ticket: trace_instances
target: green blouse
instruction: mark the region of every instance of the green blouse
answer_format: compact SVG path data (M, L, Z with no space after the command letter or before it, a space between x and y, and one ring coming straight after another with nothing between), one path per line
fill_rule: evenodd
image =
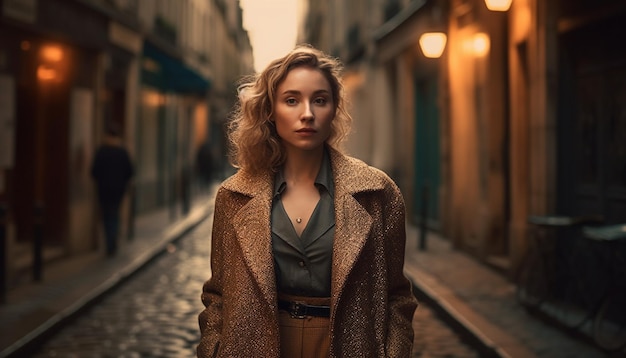
M326 151L323 161L315 182L320 194L320 198L301 236L298 236L282 204L281 196L286 188L286 184L282 170L275 175L274 194L271 217L272 243L278 292L294 295L312 297L330 297L332 250L335 228L334 205L334 188L330 160Z

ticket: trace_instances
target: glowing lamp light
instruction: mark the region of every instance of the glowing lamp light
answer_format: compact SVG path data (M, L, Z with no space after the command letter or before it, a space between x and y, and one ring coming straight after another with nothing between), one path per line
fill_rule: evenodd
M44 81L48 81L53 80L57 78L57 71L54 69L44 65L40 65L37 69L37 78Z
M46 46L42 47L41 52L42 59L52 62L58 62L62 60L63 56L63 51L60 47L51 45Z
M144 103L149 106L153 107L157 107L163 105L165 102L165 98L162 94L155 92L149 92L144 94Z
M512 1L513 0L485 0L486 5L489 10L494 11L508 11L511 5Z
M445 33L439 32L434 32L430 33L425 33L420 36L419 43L423 53L425 57L432 58L439 58L442 54L444 50L446 44L447 38Z
M476 56L481 57L485 56L489 52L490 48L490 39L488 35L484 33L478 33L473 36L472 46L473 52Z
M38 52L39 56L39 64L37 68L36 73L38 80L49 83L59 83L63 81L66 73L67 63L67 54L64 50L63 47L55 44L47 44L39 48ZM22 48L31 46L23 44Z

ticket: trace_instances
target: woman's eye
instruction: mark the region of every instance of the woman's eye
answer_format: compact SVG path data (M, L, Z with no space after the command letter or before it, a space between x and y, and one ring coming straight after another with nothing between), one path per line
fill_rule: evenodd
M314 103L321 105L326 104L327 102L326 98L322 98L322 97L320 98L316 98L314 101Z
M289 98L287 99L286 99L285 103L287 103L289 105L293 105L297 103L295 99L293 98Z

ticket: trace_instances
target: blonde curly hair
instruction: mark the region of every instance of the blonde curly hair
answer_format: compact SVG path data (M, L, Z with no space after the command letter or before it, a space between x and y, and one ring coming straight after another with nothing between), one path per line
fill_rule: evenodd
M286 55L271 62L261 73L244 78L243 82L239 87L239 100L231 116L228 126L228 137L230 145L230 161L234 167L256 173L267 170L276 171L285 162L286 154L274 124L271 120L273 113L276 91L278 87L292 69L299 67L308 67L320 70L330 84L334 106L335 114L331 126L331 131L326 143L337 150L342 151L341 144L349 133L352 119L346 108L347 103L341 78L342 64L336 59L309 45L298 45Z

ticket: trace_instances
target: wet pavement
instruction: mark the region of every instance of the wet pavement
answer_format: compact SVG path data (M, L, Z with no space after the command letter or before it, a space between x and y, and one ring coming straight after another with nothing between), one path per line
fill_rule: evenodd
M175 244L168 245L166 252L74 320L49 339L32 357L194 357L199 337L197 317L202 308L199 296L202 283L210 276L210 235L211 221L210 217ZM414 357L478 357L478 353L462 341L460 337L438 317L431 308L424 304L416 312L413 325L415 330Z
M197 316L202 307L199 296L202 284L210 274L209 259L210 249L209 240L211 220L207 219L191 232L174 244L168 245L166 252L149 264L119 287L109 293L99 302L48 340L42 348L32 357L194 357L199 334Z
M440 312L447 322L453 326L480 351L481 356L497 357L588 358L613 357L626 357L622 352L604 352L585 339L575 334L571 335L555 325L530 313L516 301L515 294L516 286L508 279L493 269L481 263L466 253L455 249L450 241L432 232L428 234L426 251L417 250L418 230L414 227L409 226L407 234L407 254L405 269L409 277L414 282L417 297L429 301Z
M139 217L136 226L136 238L122 245L120 255L110 260L98 254L61 265L46 267L44 280L10 292L8 302L0 306L0 357L193 357L198 338L197 315L203 307L199 298L202 283L209 277L210 234L213 192L196 199L189 215L173 220L167 209ZM429 232L426 251L417 250L417 229L409 224L407 234L407 251L405 272L414 285L416 295L421 302L413 323L415 331L414 357L569 357L573 358L622 357L624 353L608 354L529 314L515 301L515 286L503 276L465 253L454 249L448 240Z

